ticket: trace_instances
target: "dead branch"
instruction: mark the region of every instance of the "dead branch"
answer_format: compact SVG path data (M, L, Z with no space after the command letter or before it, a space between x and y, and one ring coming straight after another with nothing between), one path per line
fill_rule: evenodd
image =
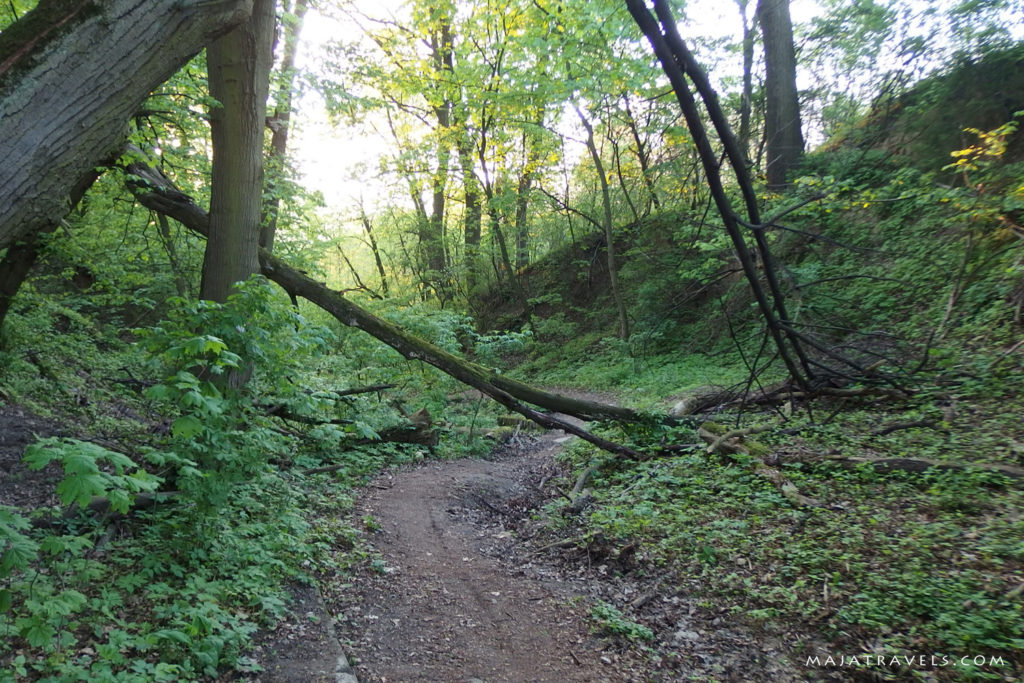
M726 432L713 441L706 449L707 454L718 452L725 442L732 438L748 436L766 431L774 425L763 425L731 430ZM705 433L708 433L705 429Z
M935 429L939 428L939 424L932 420L926 419L921 420L907 421L900 421L891 423L871 432L871 436L883 436L901 430L915 428L924 428Z

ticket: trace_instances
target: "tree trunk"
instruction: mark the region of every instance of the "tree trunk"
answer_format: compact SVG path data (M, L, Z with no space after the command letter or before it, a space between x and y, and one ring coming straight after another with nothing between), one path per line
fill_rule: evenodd
M789 0L758 0L756 14L762 30L766 69L765 89L766 93L767 182L770 189L780 189L786 186L787 175L798 163L802 157L804 144L802 133L798 94L796 83L796 62L792 26L789 9Z
M736 0L741 15L743 36L742 41L742 57L743 61L742 84L740 111L740 125L738 137L740 148L749 166L750 158L751 121L752 105L752 80L754 49L754 27L748 22L747 11L749 0Z
M481 276L479 259L482 228L482 211L479 181L474 170L472 153L473 143L464 131L457 147L462 170L464 194L464 255L466 278L466 299L472 301Z
M622 96L623 103L628 125L636 147L635 151L641 171L643 181L649 193L648 207L645 213L650 213L651 207L660 210L661 206L656 190L650 167L650 157L647 145L640 134L638 124L629 104L629 96L627 94Z
M376 239L372 230L372 224L369 218L361 206L361 221L368 238L381 281L381 289L384 296L388 295L388 285L386 273Z
M215 35L247 18L253 0L94 0L90 1L42 0L38 6L0 34L0 160L0 249L49 228L69 212L68 194L99 164L122 145L127 131L126 122L150 93L190 59Z
M234 284L259 271L258 255L263 188L263 145L275 18L275 0L255 0L250 20L209 44L207 51L210 94L221 104L210 110L213 157L209 233L202 270L201 298L222 302L226 300Z
M628 315L618 280L617 263L613 232L613 220L609 187L605 170L595 143L593 127L580 109L575 107L578 116L587 133L586 144L588 150L595 165L601 189L603 212L602 224L606 241L607 265L609 272L609 281L619 320L619 337L623 340L628 340L630 336L630 328Z
M447 182L451 155L448 134L451 127L452 101L447 95L446 82L452 78L453 66L453 41L450 18L440 17L437 29L431 38L432 59L436 80L439 100L434 104L433 109L437 125L437 165L431 177L431 210L428 221L421 224L420 245L428 275L435 292L442 301L447 299L445 292L448 284L446 275L447 263L445 251L444 228Z
M697 149L715 205L736 251L749 286L778 351L792 379L801 387L806 387L810 373L799 341L783 329L775 310L784 311L784 301L780 293L773 288L773 301L769 299L761 284L756 264L740 230L739 221L723 185L718 154L711 145L694 97L686 81L687 74L700 91L732 165L751 216L757 216L757 204L741 155L706 77L696 64L679 35L669 8L664 0L654 2L661 25L640 0L627 0L627 6L632 16L649 40L674 90ZM803 372L794 357L794 352L803 363ZM771 259L765 258L765 268L772 268ZM755 230L755 237L764 240L760 230Z
M38 258L41 247L39 243L42 239L44 232L42 231L36 234L26 237L25 241L12 244L0 262L0 331L2 331L4 321L15 296L24 282Z
M277 90L273 116L267 120L272 133L267 188L270 198L265 208L260 237L260 245L272 252L278 224L281 198L277 182L284 177L287 167L287 152L295 77L295 61L298 49L299 38L308 8L308 0L295 0L290 13L291 17L282 22L282 29L284 37L284 48L277 78Z

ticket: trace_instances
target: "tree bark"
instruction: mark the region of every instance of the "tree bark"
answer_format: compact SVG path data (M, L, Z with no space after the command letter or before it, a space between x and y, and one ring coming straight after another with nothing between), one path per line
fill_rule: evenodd
M691 133L707 178L707 183L725 228L735 248L746 278L778 351L792 379L801 387L807 386L810 375L806 359L798 340L784 330L775 309L785 311L781 293L773 290L774 308L762 286L752 254L743 237L737 217L723 185L718 155L711 146L694 97L686 81L687 75L694 81L703 98L737 176L748 210L757 215L756 198L747 176L744 162L733 137L717 103L717 97L680 38L670 10L664 1L655 1L655 9L660 20L660 26L641 0L626 0L630 13L650 42L670 81ZM794 358L794 353L802 361L804 372ZM763 241L763 235L757 230L754 238ZM771 268L771 261L765 258L766 268Z
M251 17L244 23L211 43L207 50L210 95L221 104L210 109L210 118L213 158L209 233L202 270L201 298L221 302L226 300L234 284L259 271L258 255L263 189L263 146L275 19L275 0L255 0Z
M758 0L756 14L762 30L766 69L765 89L766 93L767 181L769 189L780 189L786 186L787 174L800 162L804 146L796 81L796 63L793 33L788 0Z
M43 240L44 235L51 233L60 225L59 221L46 228L25 237L24 241L11 244L0 263L0 331L14 298L27 278L44 247ZM71 189L69 200L70 207L75 207L99 176L99 172L93 169L82 180L79 184Z
M743 34L742 41L742 57L743 61L742 84L740 111L740 123L738 141L741 150L749 166L750 162L751 119L752 107L752 84L755 28L748 23L747 9L750 0L736 0L741 17Z
M462 132L458 147L458 151L463 180L464 198L464 224L463 228L466 289L466 299L472 303L475 291L481 276L479 260L482 229L482 213L480 185L473 166L473 144L467 132Z
M648 191L648 207L645 213L649 213L652 206L660 211L661 205L654 183L650 166L650 156L647 143L645 143L640 133L636 119L630 107L628 95L623 95L622 100L629 128L635 144L635 151L641 171L643 181Z
M375 237L373 233L372 224L364 209L360 206L360 213L361 221L367 236L381 281L381 288L383 296L387 296L389 290L386 272L378 245Z
M69 212L69 194L97 165L122 146L127 130L126 122L151 92L194 56L211 38L247 18L253 0L75 0L45 0L0 34L0 165L0 249L58 223Z

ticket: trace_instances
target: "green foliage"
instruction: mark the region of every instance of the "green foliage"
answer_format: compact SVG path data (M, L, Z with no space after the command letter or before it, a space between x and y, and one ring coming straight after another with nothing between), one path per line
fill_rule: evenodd
M590 614L598 629L609 634L620 635L631 641L652 641L655 635L651 629L641 624L626 619L616 607L604 601L598 601L592 606Z
M131 505L133 493L155 490L162 480L143 470L127 456L104 448L96 444L72 439L53 437L36 441L26 451L24 461L32 469L41 469L55 460L62 465L65 476L55 489L63 504L85 507L96 497L104 497L109 501L110 509L125 514ZM103 465L113 469L112 473L101 470Z
M202 504L202 511L222 503L230 487L266 471L268 457L285 447L286 442L259 420L259 405L264 400L317 403L308 399L294 381L305 359L325 346L330 336L326 329L308 324L300 315L274 299L272 290L261 277L242 284L224 305L206 301L173 301L168 321L149 330L139 330L164 379L145 393L173 417L169 447L149 456L156 465L176 467L178 487Z

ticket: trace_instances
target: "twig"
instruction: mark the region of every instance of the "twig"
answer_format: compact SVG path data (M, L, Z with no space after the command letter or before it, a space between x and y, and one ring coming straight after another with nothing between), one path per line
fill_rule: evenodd
M901 421L892 423L871 432L871 436L883 436L899 430L909 429L919 427L934 429L938 428L938 424L932 420L924 419L923 420L907 421Z

